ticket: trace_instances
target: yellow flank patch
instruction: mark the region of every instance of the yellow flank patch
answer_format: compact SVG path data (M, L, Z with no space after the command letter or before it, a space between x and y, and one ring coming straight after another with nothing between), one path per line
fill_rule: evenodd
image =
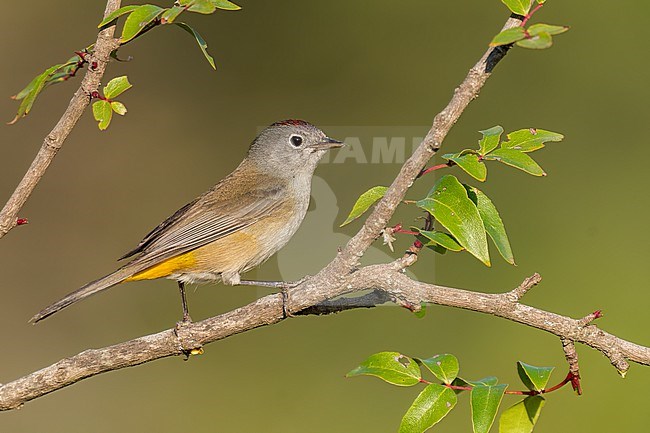
M125 282L134 281L155 279L169 276L170 275L179 271L185 270L195 265L196 261L194 251L191 251L166 260L134 275L124 280Z

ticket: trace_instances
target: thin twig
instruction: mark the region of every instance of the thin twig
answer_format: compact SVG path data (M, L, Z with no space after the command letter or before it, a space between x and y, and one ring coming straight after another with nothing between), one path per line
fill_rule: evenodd
M562 345L565 357L569 365L569 371L565 380L570 381L574 390L578 395L582 395L582 389L580 381L581 378L580 373L578 361L578 357L574 342L571 340L565 338L561 338Z
M520 285L508 293L507 296L514 302L518 302L528 291L541 282L541 277L537 272L530 277L526 278Z
M98 89L110 57L110 53L120 45L113 37L116 26L111 26L99 32L92 55L89 60L97 68L88 68L80 86L74 94L66 110L55 126L45 138L43 144L28 170L0 213L0 239L18 224L18 215L70 133L90 102L90 94ZM104 17L121 7L121 0L107 0Z

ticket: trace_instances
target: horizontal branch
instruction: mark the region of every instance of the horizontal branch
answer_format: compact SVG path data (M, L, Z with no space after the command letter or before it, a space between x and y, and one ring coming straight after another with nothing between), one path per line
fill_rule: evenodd
M412 303L424 302L453 307L489 314L519 323L551 333L563 339L587 345L603 353L622 375L629 367L627 360L643 365L650 366L650 348L626 341L604 331L592 324L585 325L581 319L575 319L525 305L513 299L510 292L499 294L488 294L437 286L412 280L402 273L394 273L388 277L376 275L374 287L386 290L394 296L402 297Z
M348 276L345 283L334 290L323 291L317 299L309 298L314 304L297 309L296 305L304 305L308 296L299 286L288 290L290 302L288 306L293 312L323 314L349 309L373 306L372 302L384 303L388 297L415 305L426 303L459 308L493 315L549 332L563 339L585 344L600 351L623 373L628 369L627 360L650 366L650 349L619 338L602 330L593 324L583 325L580 319L575 319L521 304L507 292L500 294L487 294L414 281L399 270L402 263L395 262L388 264L367 266ZM198 322L180 325L175 328L104 348L86 350L0 387L0 410L15 409L28 401L101 373L141 364L165 357L185 355L209 343L256 328L284 321L282 294L272 294L227 313ZM358 298L328 301L332 297L353 293L366 289L374 289L371 293ZM384 292L387 296L379 295L378 291Z

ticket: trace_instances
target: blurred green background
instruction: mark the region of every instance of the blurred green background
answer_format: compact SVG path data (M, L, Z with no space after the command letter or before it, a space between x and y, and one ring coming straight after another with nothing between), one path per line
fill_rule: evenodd
M26 320L41 308L88 281L114 270L117 259L163 218L216 182L238 164L259 128L286 117L306 118L337 138L358 137L363 146L372 146L372 137L422 135L509 14L500 1L294 1L254 2L242 0L243 11L185 17L206 37L219 69L213 72L190 37L177 28L159 28L120 51L134 61L110 64L105 80L127 73L134 87L120 98L130 110L125 118L116 118L107 132L99 132L88 110L21 214L31 222L0 240L1 285L0 324L0 382L7 382L88 348L105 346L173 326L181 315L176 284L165 280L128 284L92 298L32 327ZM479 131L500 123L508 131L532 126L565 133L565 142L552 144L535 155L549 175L542 179L490 164L488 182L480 187L495 201L507 226L519 266L513 268L493 255L494 268L488 269L467 254L423 254L413 271L419 279L480 291L498 292L510 289L531 273L540 271L545 281L525 298L525 303L577 318L602 307L605 315L598 325L622 337L648 346L647 219L647 104L650 99L647 21L650 3L641 1L587 3L550 1L533 20L572 26L549 51L512 50L445 141L445 152L475 145ZM494 375L518 389L515 361L559 367L551 381L558 382L567 371L559 340L542 332L476 313L432 306L421 321L403 309L386 307L323 317L297 318L209 345L201 357L167 359L95 377L27 404L22 410L0 414L1 432L270 432L394 432L418 390L395 388L371 378L345 379L344 374L373 352L392 349L419 357L448 352L460 357L462 377L473 378ZM14 95L36 74L94 40L104 1L37 1L4 3L1 37L0 95ZM374 164L350 160L321 166L314 209L288 249L247 277L268 279L292 277L318 270L361 224L338 228L359 193L376 184L387 184L400 168L397 163ZM650 369L634 365L623 381L600 353L581 346L579 350L585 395L578 398L567 388L551 395L536 431L645 432L650 421L645 393L650 385ZM26 119L0 129L0 198L5 202L80 82L76 80L47 89ZM253 288L203 286L188 293L194 320L225 312L267 293ZM471 431L467 396L462 397L457 409L435 429L444 432ZM5 97L0 105L1 118L12 120L17 104ZM414 199L431 187L434 177L419 182L410 194ZM416 213L404 212L394 220L410 224ZM402 239L398 251L410 242Z

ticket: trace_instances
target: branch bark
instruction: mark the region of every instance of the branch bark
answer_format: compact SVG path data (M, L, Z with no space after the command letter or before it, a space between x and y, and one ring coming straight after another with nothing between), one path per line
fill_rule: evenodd
M97 62L97 68L88 68L80 86L74 94L67 108L55 126L45 138L40 149L28 170L0 213L0 239L17 225L18 215L20 211L29 198L63 144L90 102L90 96L93 91L97 91L107 66L112 51L119 47L119 43L113 37L116 26L112 26L99 32L92 55L89 60L91 65L93 61ZM104 17L121 7L121 0L107 0Z
M98 374L141 364L161 358L188 354L206 344L263 326L271 325L284 320L282 294L272 294L222 315L100 349L90 349L9 383L0 387L0 410L16 409L26 402ZM322 291L315 305L325 302L330 298L370 288L384 292L391 298L395 298L417 306L423 302L465 309L493 315L549 332L563 339L582 343L600 351L619 369L627 369L626 359L644 365L650 365L650 349L619 338L600 329L594 325L584 325L580 319L574 319L525 305L513 299L510 292L499 294L486 294L414 281L401 272L402 263L398 261L392 263L365 267L348 276L346 284L329 291ZM313 301L312 297L297 287L288 290L295 305L303 305ZM364 303L371 298L365 298L356 307L370 307ZM349 308L353 301L347 300L341 303ZM385 302L386 298L377 297L377 303ZM531 281L539 281L540 277L536 274ZM317 309L314 314L322 314L327 312Z
M283 305L283 295L270 295L235 310L200 322L180 325L175 328L104 348L87 350L0 387L0 410L14 409L31 400L100 373L137 365L160 358L194 353L204 345L252 329L277 323L285 319L285 314L325 314L358 307L368 307L390 300L414 310L423 302L465 309L497 316L549 332L566 341L583 343L600 351L623 373L628 367L627 360L650 366L650 349L621 339L600 329L584 319L574 319L521 304L520 300L540 279L539 274L527 279L516 289L500 294L488 294L434 285L412 280L402 272L417 260L417 247L394 262L358 268L360 257L384 229L408 190L431 157L438 151L445 136L488 79L494 67L507 50L495 49L486 52L457 89L448 105L436 116L426 137L407 162L359 231L329 264L313 277L307 279L287 291L287 305ZM337 296L374 288L371 294L352 300L332 300ZM503 29L511 28L520 24L520 19L515 17L508 20Z

